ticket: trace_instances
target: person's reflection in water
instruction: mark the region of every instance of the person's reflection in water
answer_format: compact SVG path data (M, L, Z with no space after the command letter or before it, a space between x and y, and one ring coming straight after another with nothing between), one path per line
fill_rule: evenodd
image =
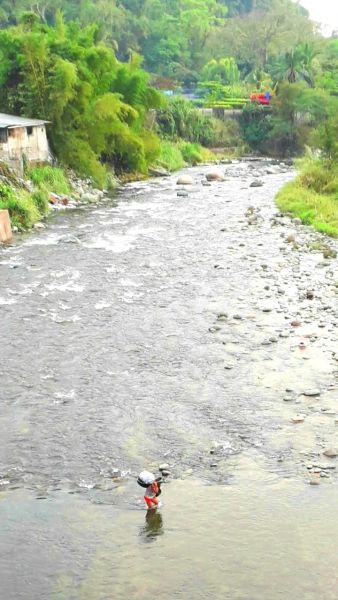
M140 535L144 543L150 543L154 541L158 537L164 534L163 525L163 521L162 514L157 510L147 510L146 517L146 521L145 525L141 528Z

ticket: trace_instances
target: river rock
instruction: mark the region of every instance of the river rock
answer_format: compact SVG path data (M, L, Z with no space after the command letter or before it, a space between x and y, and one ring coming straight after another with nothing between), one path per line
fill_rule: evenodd
M39 230L45 229L45 225L43 223L39 222L38 222L34 224L34 229Z
M157 166L159 167L150 166L152 167L149 167L149 174L153 177L168 177L170 174L165 168L161 167Z
M294 319L291 323L291 326L295 328L298 327L302 326L301 325L301 323L298 319Z
M338 456L338 452L337 449L331 448L328 449L323 452L324 456L331 458L336 458Z
M170 465L166 463L161 463L163 464L160 464L158 468L159 468L159 472L160 470L161 472L169 469L170 467Z
M296 241L295 236L294 234L290 234L286 237L286 241L289 243L294 243Z
M53 205L57 204L57 203L59 199L59 198L56 194L50 193L49 199L49 203Z
M320 478L315 476L314 477L310 479L309 484L315 486L321 485L320 484Z
M250 187L255 188L261 187L265 184L262 181L258 180L254 180L250 185Z
M169 470L165 469L164 468L161 472L163 477L167 477L171 475L171 472Z
M98 201L98 197L95 194L87 192L88 193L84 193L81 197L81 201L83 202L94 203Z
M301 423L303 423L305 419L305 415L297 415L293 417L292 417L291 421L296 424Z
M188 197L189 195L187 191L185 190L178 190L177 195L177 197Z
M206 174L206 178L208 182L215 181L225 181L225 178L223 174L219 171L213 171Z
M306 293L306 298L310 300L313 300L315 296L314 292L310 290L309 289Z
M194 182L192 177L189 175L185 174L180 176L177 181L177 185L193 185Z
M305 390L303 393L304 396L311 397L317 397L321 395L321 391L317 389L308 389L310 390Z
M333 249L329 247L325 247L323 251L323 256L325 259L332 258L336 258L337 256L337 252Z
M269 303L262 305L261 308L262 312L267 313L268 313L273 311L274 307L272 304L267 304Z

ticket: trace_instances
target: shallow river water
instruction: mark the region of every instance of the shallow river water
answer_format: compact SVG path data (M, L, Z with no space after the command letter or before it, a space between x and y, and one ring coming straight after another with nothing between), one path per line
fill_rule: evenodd
M336 458L326 458L324 450L338 446L337 395L337 259L324 259L321 248L326 239L279 216L273 201L275 193L292 175L286 167L243 161L222 167L227 181L204 186L207 167L189 170L195 181L185 197L177 197L176 177L128 185L117 196L98 205L53 215L46 230L17 238L11 246L0 248L1 371L0 448L0 600L147 600L151 598L193 600L338 600L338 518ZM135 478L143 467L155 471L165 461L171 473L163 487L163 507L156 514L147 514ZM249 185L258 176L264 185L255 189ZM297 242L285 241L291 233Z

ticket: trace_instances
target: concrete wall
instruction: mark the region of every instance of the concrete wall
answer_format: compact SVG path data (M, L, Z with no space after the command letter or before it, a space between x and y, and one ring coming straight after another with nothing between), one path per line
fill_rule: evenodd
M24 154L29 162L48 162L50 154L45 125L40 125L31 128L21 127L6 130L8 133L7 142L0 143L0 158L6 162L19 173L22 169L22 159Z
M0 242L4 243L10 241L12 238L12 234L10 220L8 210L0 210Z

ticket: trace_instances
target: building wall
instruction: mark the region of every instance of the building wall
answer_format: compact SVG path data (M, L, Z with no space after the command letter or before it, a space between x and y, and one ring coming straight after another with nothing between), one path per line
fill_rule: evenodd
M43 125L32 127L21 127L6 130L8 133L7 142L0 142L0 159L6 161L18 171L18 165L22 164L23 155L25 155L29 162L45 162L49 160L50 154L46 131L46 127Z

